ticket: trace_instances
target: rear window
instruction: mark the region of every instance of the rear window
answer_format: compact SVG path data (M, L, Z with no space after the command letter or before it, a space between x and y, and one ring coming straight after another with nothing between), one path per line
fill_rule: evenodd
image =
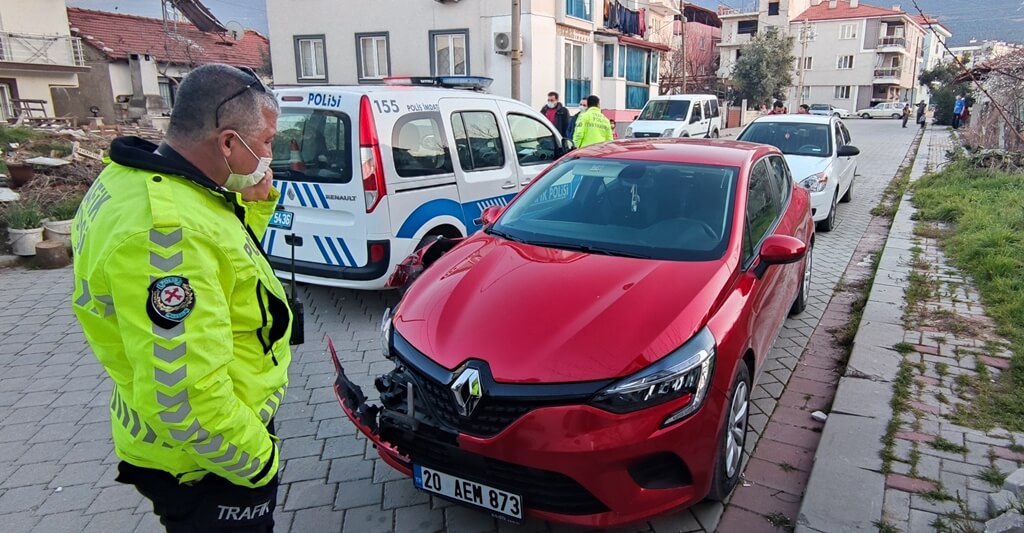
M686 100L658 100L648 102L638 120L678 121L682 121L686 119L690 105L690 101Z
M436 113L414 113L404 117L395 124L392 142L392 150L396 172L401 177L418 177L453 173L453 168L450 153L445 143L441 115Z
M812 104L809 109L816 110L828 110L830 106L823 104Z
M276 179L330 183L349 183L352 178L352 142L351 121L346 114L335 111L304 109L284 109L278 118L276 134L272 144L273 154L272 168Z

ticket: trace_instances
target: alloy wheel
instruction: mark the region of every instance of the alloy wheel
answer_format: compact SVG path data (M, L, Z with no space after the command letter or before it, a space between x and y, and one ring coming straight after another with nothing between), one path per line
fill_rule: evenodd
M742 381L737 384L731 405L728 423L726 443L726 476L730 479L736 475L742 462L748 418L748 387L746 381Z

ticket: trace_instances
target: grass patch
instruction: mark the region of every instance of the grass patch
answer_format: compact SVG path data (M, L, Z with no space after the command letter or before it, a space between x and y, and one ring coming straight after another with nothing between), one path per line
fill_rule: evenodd
M794 471L795 469L796 468L792 465L788 463L783 463L778 466L783 470L783 471L788 473Z
M892 462L895 458L894 450L895 442L895 436L901 427L900 417L906 410L913 383L913 372L911 364L904 358L900 362L900 366L893 384L893 396L890 402L893 414L887 426L886 431L881 440L883 448L879 454L883 462L882 473L887 474L891 472Z
M927 491L919 493L921 497L931 502L953 501L957 500L941 487Z
M936 362L935 365L935 370L938 375L940 379L944 378L948 375L949 371L949 367L947 363L943 362Z
M913 157L908 156L909 163L900 168L896 176L889 183L885 189L878 205L871 210L871 214L874 216L892 219L895 215L902 197L906 191L908 186L913 165L913 161L916 154L918 146L915 146L911 149L915 156Z
M911 344L905 342L901 342L894 345L893 349L902 355L906 355L913 352L915 350Z
M776 512L766 516L767 521L774 527L788 531L792 531L795 529L795 525L792 520L783 514L778 512Z
M1024 431L1024 396L1018 392L1024 388L1024 208L1024 174L1012 174L971 168L959 161L948 166L941 172L921 178L915 185L915 200L921 220L947 223L951 229L938 240L953 264L973 279L988 313L996 323L999 334L1010 341L1014 356L1009 370L1001 373L994 384L980 378L977 384L979 394L965 407L963 420L968 426L983 429L997 425L1016 432Z
M948 398L944 393L940 392L934 394L934 396L938 402L948 405L950 403Z
M8 148L7 144L14 143L23 143L38 137L39 133L29 128L21 127L16 127L0 126L0 146L5 152Z
M1019 443L1014 443L1009 446L1008 449L1016 453L1024 453L1024 445L1018 444Z
M963 454L967 454L967 448L961 445L956 444L942 437L939 437L928 444L933 448L937 450L952 453Z
M1007 474L1001 472L998 468L993 465L989 465L979 473L978 478L984 481L995 488L1000 489L1005 481Z
M872 524L876 528L879 533L901 533L901 530L893 524L883 519L873 521Z

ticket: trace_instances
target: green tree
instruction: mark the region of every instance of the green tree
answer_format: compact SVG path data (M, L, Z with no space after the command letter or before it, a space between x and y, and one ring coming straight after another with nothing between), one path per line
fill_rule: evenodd
M750 42L741 48L739 57L734 66L732 74L737 86L739 98L745 98L754 103L761 103L771 99L784 99L786 90L793 84L793 68L795 60L793 53L793 37L783 35L776 31L763 31L754 35Z
M967 105L973 105L974 99L971 84L966 81L957 81L958 76L963 72L962 68L954 62L943 62L931 69L923 72L918 76L920 84L929 87L931 94L931 102L935 107L935 123L942 125L951 125L956 96L960 94L966 95Z

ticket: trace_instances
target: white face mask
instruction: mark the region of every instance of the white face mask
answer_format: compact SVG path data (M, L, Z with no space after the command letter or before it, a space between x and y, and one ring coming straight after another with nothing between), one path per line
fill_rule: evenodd
M273 160L272 157L258 157L238 134L235 135L252 156L258 159L258 164L254 171L248 174L240 174L234 173L225 156L225 162L229 169L230 173L224 185L226 189L237 192L255 185L259 183L265 176Z
M550 102L546 102L548 103L546 104L548 108L555 108L557 104L557 103Z

